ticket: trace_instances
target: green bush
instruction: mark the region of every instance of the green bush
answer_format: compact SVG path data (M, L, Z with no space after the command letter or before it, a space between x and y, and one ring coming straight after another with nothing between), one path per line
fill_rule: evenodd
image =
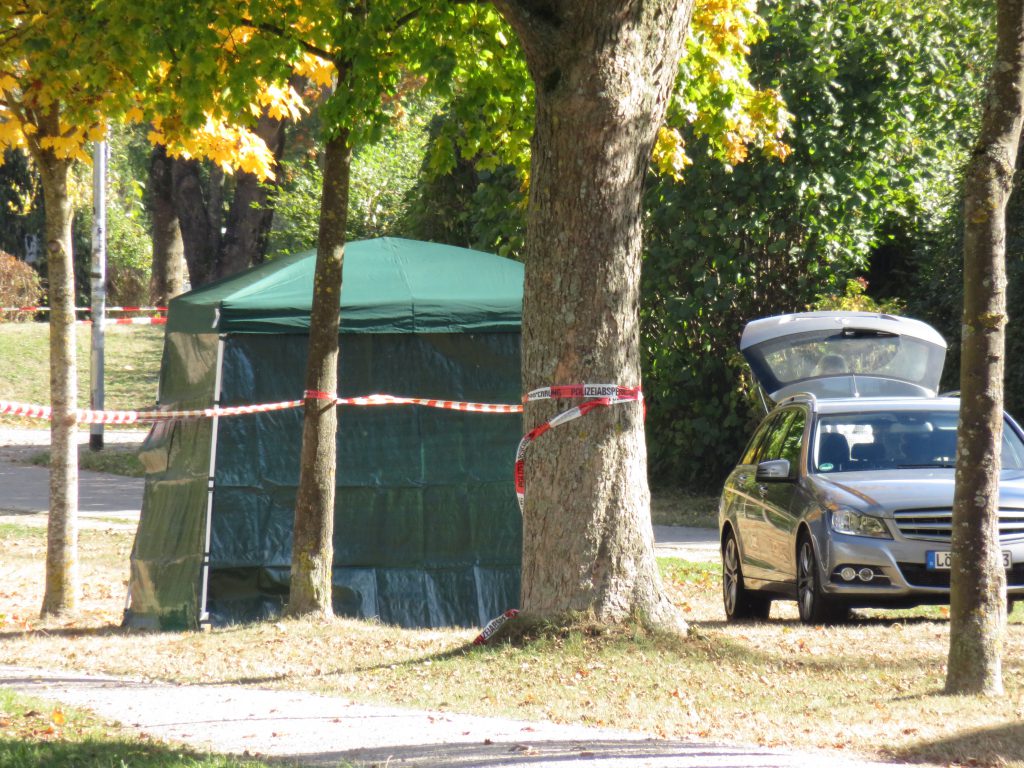
M39 305L42 294L41 280L37 272L30 265L3 251L0 251L0 307L17 307ZM0 319L7 321L31 321L34 314L26 312L0 312Z

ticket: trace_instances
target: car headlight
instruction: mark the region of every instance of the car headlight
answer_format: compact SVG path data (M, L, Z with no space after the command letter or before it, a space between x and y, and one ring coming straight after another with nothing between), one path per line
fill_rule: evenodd
M831 511L830 520L832 529L836 532L846 534L879 538L891 538L887 528L879 518L863 514L847 507L839 507Z

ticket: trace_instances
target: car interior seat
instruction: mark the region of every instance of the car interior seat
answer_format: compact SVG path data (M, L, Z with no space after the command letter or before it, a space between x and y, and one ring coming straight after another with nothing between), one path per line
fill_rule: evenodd
M858 443L852 446L851 451L851 456L855 461L873 465L882 464L886 459L886 453L884 445L872 442L874 443Z
M842 433L821 433L819 438L817 467L823 471L843 471L850 460L850 448L847 438ZM831 465L830 469L825 467Z

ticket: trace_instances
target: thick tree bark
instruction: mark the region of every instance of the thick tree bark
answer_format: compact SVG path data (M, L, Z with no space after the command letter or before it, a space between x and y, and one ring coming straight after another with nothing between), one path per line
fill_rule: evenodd
M318 244L309 335L309 352L306 377L306 395L299 485L296 503L289 602L285 610L288 615L332 615L332 593L333 531L335 495L337 419L335 403L316 395L320 392L333 399L337 391L338 341L345 235L348 209L351 157L347 131L342 131L326 143Z
M639 286L641 255L641 191L653 143L667 107L692 10L692 0L592 0L588 2L495 0L495 5L518 32L536 89L536 119L532 147L523 320L523 388L592 382L639 386ZM663 594L653 552L642 408L634 403L596 411L544 436L531 450L526 470L527 485L523 529L522 610L547 617L585 611L606 622L636 618L649 623L685 630L685 623ZM539 403L527 406L527 427L535 426L554 415L554 405Z
M163 147L158 146L153 149L151 155L148 184L152 222L152 245L153 255L151 289L151 298L157 305L165 305L168 300L184 291L184 246L180 227L173 199L172 164Z
M1024 0L999 0L997 14L997 56L986 98L981 131L965 178L964 308L961 371L961 405L953 519L950 640L946 689L947 693L1002 694L1001 657L1006 621L1006 579L1002 564L998 534L999 483L1003 401L1004 331L1006 322L1005 209L1011 190L1024 110Z
M77 384L75 329L75 296L72 248L72 225L73 209L68 193L69 160L56 158L51 152L34 148L33 152L39 169L44 195L50 316L50 396L52 409L51 430L50 504L48 526L45 589L41 613L43 617L72 615L77 611L81 589L79 576L77 543L78 475L76 428ZM55 114L52 129L57 130Z

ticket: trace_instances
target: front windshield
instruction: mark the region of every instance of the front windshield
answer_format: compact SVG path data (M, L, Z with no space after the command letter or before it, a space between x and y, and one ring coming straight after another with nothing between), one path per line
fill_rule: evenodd
M956 458L956 436L958 413L947 411L914 410L825 415L818 419L812 458L814 471L823 473L912 468L954 467ZM1024 469L1024 444L1009 424L1004 422L1001 460L1003 469Z

